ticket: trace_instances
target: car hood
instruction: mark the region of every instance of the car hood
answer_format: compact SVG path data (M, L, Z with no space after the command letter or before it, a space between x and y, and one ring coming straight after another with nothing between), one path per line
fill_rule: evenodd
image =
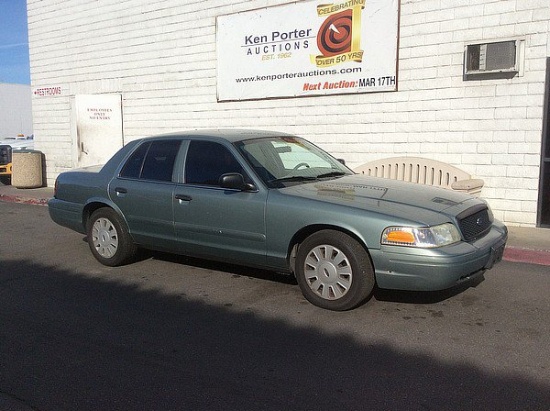
M456 214L466 208L481 201L466 194L445 189L429 186L381 178L358 175L351 175L325 181L320 181L297 185L285 188L281 190L283 194L349 206L381 212L385 214L392 213L407 217L415 210L415 216L421 210L446 214Z

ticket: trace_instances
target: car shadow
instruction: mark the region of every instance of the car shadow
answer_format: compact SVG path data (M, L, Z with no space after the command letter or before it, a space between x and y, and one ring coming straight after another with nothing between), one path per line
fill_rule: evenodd
M484 281L484 277L482 276L477 277L477 278L470 280L448 289L437 291L404 291L383 289L376 287L373 293L374 298L379 301L396 302L408 304L436 304L456 296L471 288L475 288Z
M550 401L550 385L532 380L518 372L487 370L468 361L455 361L369 337L368 332L363 333L363 340L336 327L332 333L317 324L296 322L282 315L270 316L249 310L210 304L193 296L183 297L154 288L143 288L128 279L121 280L81 268L76 272L53 265L43 265L37 260L3 260L0 275L0 324L0 357L2 365L0 376L0 393L36 410L207 410L211 411L350 410L507 410L546 409ZM310 314L344 323L349 315L320 310ZM188 260L174 259L175 263L188 264Z

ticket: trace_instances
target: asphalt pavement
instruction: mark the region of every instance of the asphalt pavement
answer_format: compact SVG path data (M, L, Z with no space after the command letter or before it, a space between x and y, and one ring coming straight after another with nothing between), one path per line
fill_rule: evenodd
M503 261L477 281L456 289L432 293L401 292L377 289L365 305L344 313L322 310L306 301L291 277L261 270L153 252L143 252L135 263L115 268L103 266L94 260L84 236L52 223L47 207L0 202L3 219L0 237L0 411L80 411L141 410L338 411L376 410L439 411L496 410L503 411L550 410L550 358L543 347L550 347L550 271L547 266Z
M550 229L545 228L525 227L509 226L509 236L506 248L504 254L504 260L508 261L550 266ZM0 184L0 201L46 206L48 201L53 195L53 187L46 187L22 189L9 185L4 185Z

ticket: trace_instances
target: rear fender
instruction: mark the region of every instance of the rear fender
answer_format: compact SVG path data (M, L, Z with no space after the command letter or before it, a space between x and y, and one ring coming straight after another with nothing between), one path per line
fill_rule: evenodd
M128 224L125 217L119 207L115 203L108 199L101 197L91 197L86 203L83 209L83 213L82 217L83 225L87 231L88 228L89 220L93 212L100 208L104 207L108 207L114 210L124 222L128 228Z

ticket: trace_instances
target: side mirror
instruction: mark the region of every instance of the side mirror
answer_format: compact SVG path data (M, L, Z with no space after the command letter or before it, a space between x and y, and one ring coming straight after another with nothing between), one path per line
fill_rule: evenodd
M256 187L252 184L246 183L242 174L238 173L226 173L221 176L219 180L219 184L221 188L243 191L254 191Z
M337 161L344 165L346 165L346 163L344 159L337 159Z

